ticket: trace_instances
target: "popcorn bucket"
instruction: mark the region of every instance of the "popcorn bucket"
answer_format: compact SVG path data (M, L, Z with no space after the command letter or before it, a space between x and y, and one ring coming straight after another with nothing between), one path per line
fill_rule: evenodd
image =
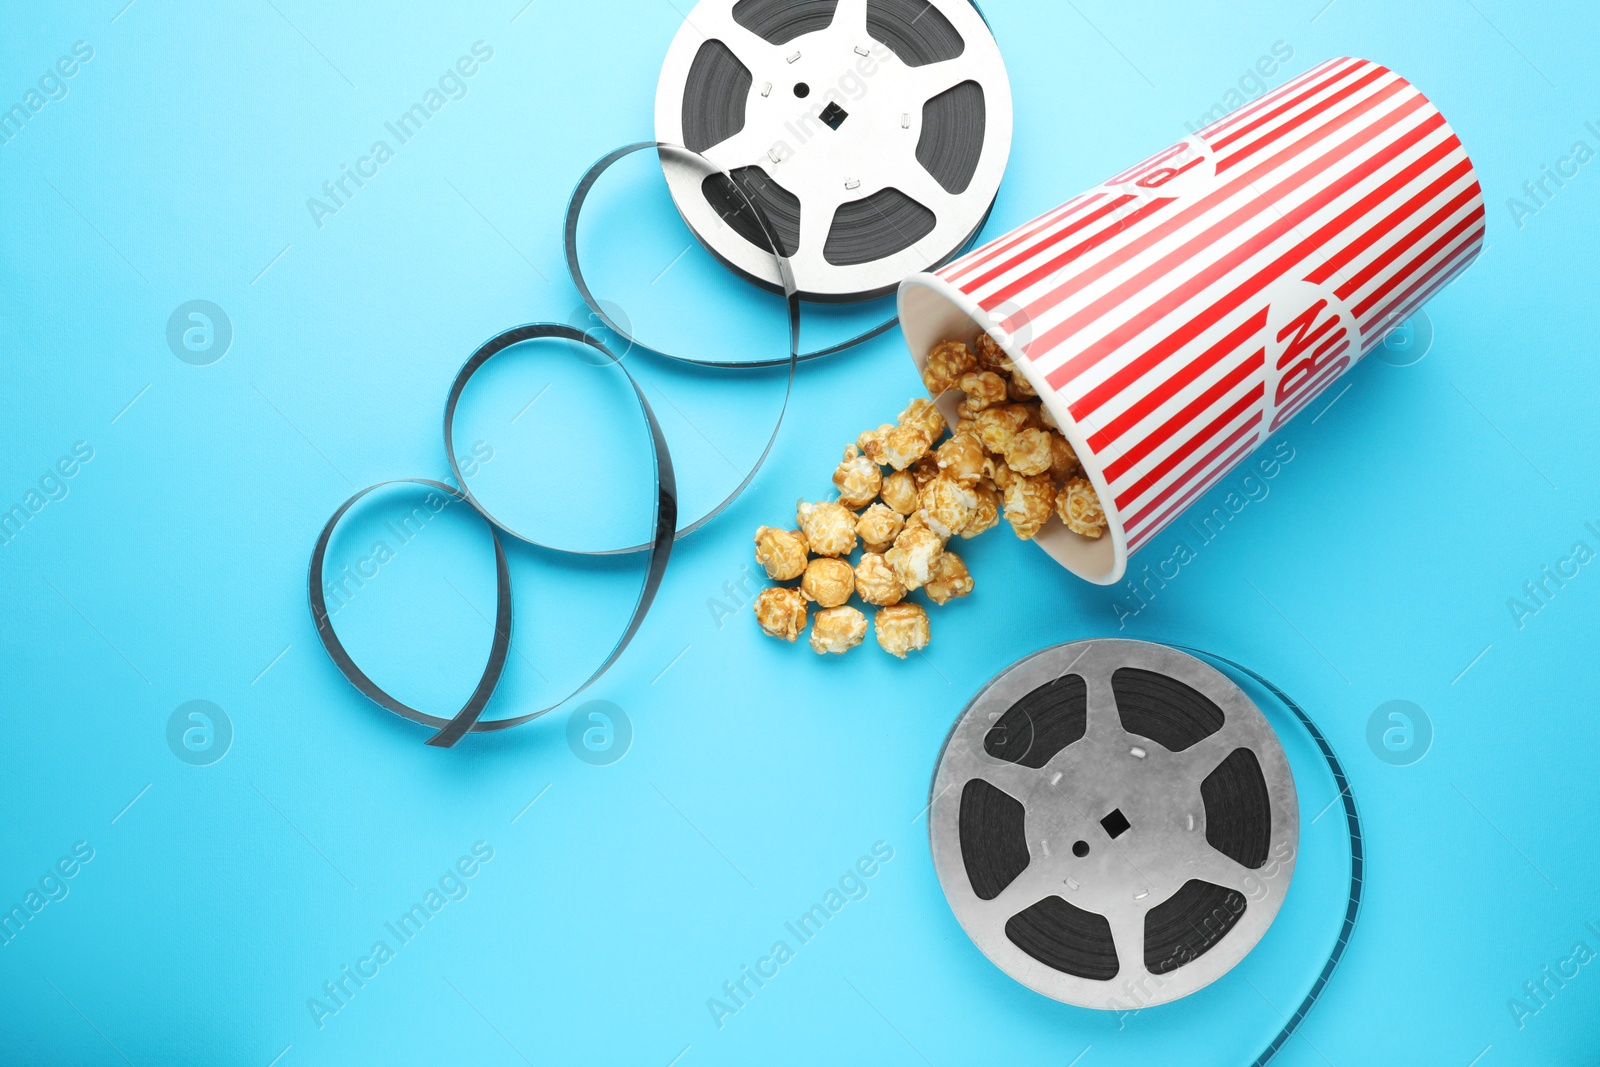
M1109 180L932 273L913 274L900 285L898 300L903 333L920 370L930 347L946 337L970 341L987 330L1033 385L1077 453L1105 509L1108 529L1097 541L1079 537L1053 518L1035 540L1058 561L1088 581L1110 585L1123 577L1129 554L1144 545L1474 260L1483 243L1484 201L1471 161L1439 111L1407 81L1378 64L1345 57L1328 61ZM940 406L954 420L955 396L947 393Z

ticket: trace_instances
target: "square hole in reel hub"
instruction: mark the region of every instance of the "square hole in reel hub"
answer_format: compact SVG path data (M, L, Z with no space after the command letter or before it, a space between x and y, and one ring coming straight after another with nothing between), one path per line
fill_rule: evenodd
M1101 819L1100 823L1110 837L1114 839L1118 837L1129 829L1131 825L1125 815L1118 809L1114 809Z

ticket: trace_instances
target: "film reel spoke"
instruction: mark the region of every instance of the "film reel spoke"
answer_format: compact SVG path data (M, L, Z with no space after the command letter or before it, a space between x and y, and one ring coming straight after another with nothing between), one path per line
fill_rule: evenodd
M703 151L702 155L719 169L730 173L743 167L752 159L762 157L770 146L763 131L747 126ZM719 221L725 226L730 213L740 211L740 205L734 204L728 206L727 212L719 212Z
M981 743L978 747L978 766L974 768L974 778L978 778L1019 801L1025 801L1043 787L1049 789L1048 779L1042 779L1038 772L1026 767L996 759L983 752Z
M920 99L924 104L961 83L972 80L982 74L981 65L964 53L961 57L921 66L904 68L903 76L906 80L908 94ZM913 115L914 120L921 115Z
M1136 979L1146 973L1144 965L1146 930L1146 908L1130 907L1107 915L1113 944L1119 964L1118 980Z
M1187 862L1186 874L1189 878L1198 879L1248 896L1259 891L1256 873L1211 846L1201 837ZM1175 891L1181 886L1172 886L1170 890Z
M1097 669L1093 662L1086 665L1080 664L1073 666L1073 672L1084 679L1087 689L1087 713L1086 736L1120 748L1127 735L1121 723L1110 671Z
M700 4L695 6L686 17L685 25L697 33L701 40L719 42L749 71L755 71L771 64L774 59L781 57L781 49L737 21L731 5Z
M830 30L847 32L855 36L859 36L863 45L870 44L867 32L868 20L868 0L838 0L830 25Z
M1236 750L1249 747L1251 739L1246 730L1237 722L1231 721L1219 731L1181 752L1176 754L1176 768L1182 775L1185 783L1191 785L1197 791L1205 779Z
M913 153L910 165L906 166L901 174L889 188L894 188L922 206L934 212L935 216L947 214L954 208L957 198L917 162Z
M1043 899L1062 892L1062 883L1049 866L1035 858L1023 872L1001 890L998 895L988 900L980 900L978 907L983 921L998 929L1013 917Z

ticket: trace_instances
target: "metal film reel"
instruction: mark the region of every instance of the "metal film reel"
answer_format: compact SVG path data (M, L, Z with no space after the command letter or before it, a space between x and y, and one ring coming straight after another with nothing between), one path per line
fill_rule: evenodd
M962 712L945 743L932 784L930 835L935 868L950 906L969 937L1000 969L1039 993L1080 1006L1117 1010L1169 1002L1209 985L1238 963L1264 935L1286 896L1298 850L1298 805L1293 779L1280 742L1260 710L1231 680L1194 657L1164 645L1103 638L1055 646L1018 662L990 682Z
M675 35L662 68L656 97L656 138L700 152L744 186L772 223L803 299L826 302L862 300L886 294L910 273L931 269L954 256L980 228L992 206L1009 152L1013 116L1009 85L998 47L977 9L963 0L700 0ZM674 204L703 245L736 272L769 288L779 284L765 238L725 187L724 180L662 161Z

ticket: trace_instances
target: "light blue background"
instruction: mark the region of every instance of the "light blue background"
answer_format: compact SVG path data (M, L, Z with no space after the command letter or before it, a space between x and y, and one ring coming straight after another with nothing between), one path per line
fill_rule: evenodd
M930 654L899 663L871 648L827 663L714 609L750 565L750 531L822 491L843 442L892 415L919 386L897 333L801 374L772 461L730 513L674 552L658 605L622 661L589 694L626 710L632 749L606 767L574 758L565 709L521 730L443 751L351 690L319 648L306 608L304 569L317 529L353 487L394 476L445 476L437 423L448 380L475 343L516 321L568 318L578 301L559 254L560 217L573 181L604 150L650 135L655 73L682 16L668 0L515 0L423 10L276 0L220 5L109 1L10 9L0 18L0 104L10 106L81 39L95 54L0 153L1 507L9 509L79 440L95 455L0 553L5 771L0 782L0 906L15 903L79 840L95 855L0 954L0 1059L7 1063L921 1063L1245 1063L1305 988L1229 977L1204 1004L1119 1019L1040 999L991 968L950 917L931 870L922 811L935 755L953 717L982 683L1017 657L1057 641L1116 634L1206 646L1254 665L1300 697L1345 757L1368 825L1367 907L1344 965L1283 1063L1592 1064L1600 1041L1600 963L1587 964L1519 1027L1507 1001L1597 935L1595 644L1600 565L1586 565L1519 626L1507 602L1582 541L1600 550L1594 260L1600 162L1591 162L1519 226L1505 202L1600 126L1593 10L1492 0L987 5L1016 96L1016 140L990 233L1014 225L1179 137L1280 40L1294 55L1271 83L1345 53L1387 63L1428 93L1462 136L1482 179L1490 222L1485 255L1430 306L1432 350L1405 368L1370 360L1284 431L1295 459L1120 632L1111 591L1083 584L1004 532L972 545L976 594L935 614ZM480 527L448 515L385 566L338 622L360 659L399 693L446 712L469 688L487 645L488 553ZM558 524L586 494L581 470L638 461L636 427L589 451L580 422L633 428L615 394L536 354L485 375L462 434L496 449L482 477L507 511ZM508 715L560 696L610 644L637 576L632 564L574 566L515 549L518 648L494 713ZM654 371L686 494L705 504L754 450L777 397L773 380L692 382ZM879 840L894 859L721 1030L705 1004ZM494 57L320 230L304 204L479 40ZM495 850L467 887L319 1029L307 1005L480 840ZM164 338L171 311L197 297L225 307L235 335L223 360L201 368L175 359ZM195 768L168 750L167 718L193 698L225 708L235 736L220 762ZM1367 747L1368 716L1392 698L1423 707L1436 735L1420 762L1393 767ZM733 347L771 346L748 290L726 285L688 325ZM1273 938L1310 940L1325 920L1305 904L1339 872L1308 867ZM389 514L380 501L335 546L353 562ZM614 262L648 280L668 263L644 245ZM639 491L626 477L605 506L624 514ZM1332 794L1302 781L1307 818Z

